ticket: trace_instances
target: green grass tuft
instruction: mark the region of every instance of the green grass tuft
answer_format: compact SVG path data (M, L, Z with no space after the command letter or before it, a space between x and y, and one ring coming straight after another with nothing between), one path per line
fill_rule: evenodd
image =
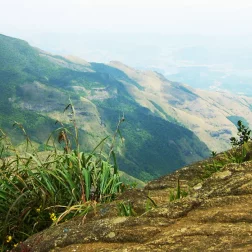
M114 144L120 125L124 119L119 121L116 132L113 137L111 146L107 155L102 152L102 147L108 137L101 140L91 153L85 153L80 150L78 136L78 129L75 122L75 112L74 107L71 102L65 110L70 110L73 125L72 130L68 128L64 128L63 124L51 134L45 146L50 146L51 150L41 153L37 151L22 125L18 123L15 124L25 136L26 142L25 148L22 152L13 145L7 135L1 129L0 144L0 233L1 251L10 250L16 244L26 239L31 235L49 227L51 225L55 225L77 215L86 215L96 204L110 201L114 199L115 195L121 191L121 182L114 152ZM71 143L76 147L72 149Z

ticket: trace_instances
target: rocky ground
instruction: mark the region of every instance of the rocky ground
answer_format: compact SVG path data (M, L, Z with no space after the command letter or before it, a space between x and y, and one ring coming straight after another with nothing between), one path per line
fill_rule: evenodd
M220 170L210 175L208 171L216 167L222 158L217 156L214 160L210 159L182 168L174 173L160 178L151 182L143 189L131 189L118 196L116 201L101 206L93 204L94 210L84 217L77 217L71 220L48 229L31 237L23 244L23 248L41 252L52 251L58 252L105 251L212 251L252 251L252 161L247 161L240 164L230 163L223 166ZM170 202L172 191L175 196L177 192L178 178L179 182L181 195L188 196ZM130 216L125 216L122 206L127 208Z

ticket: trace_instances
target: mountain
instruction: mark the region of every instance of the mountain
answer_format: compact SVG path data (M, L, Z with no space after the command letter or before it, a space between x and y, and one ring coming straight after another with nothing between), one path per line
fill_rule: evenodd
M125 140L123 143L118 142L115 148L120 169L137 178L147 180L173 171L187 164L203 158L209 155L209 148L192 131L183 126L174 113L168 113L155 99L151 100L148 96L157 95L163 83L167 81L164 77L153 72L141 73L126 66L121 69L117 65L124 66L120 63L103 64L95 63L89 63L84 60L71 56L64 57L51 54L37 48L33 48L25 41L0 35L0 86L1 90L0 97L0 127L10 135L15 143L19 144L24 138L20 129L11 127L14 121L20 122L40 151L44 149L46 139L50 132L58 127L55 123L56 119L70 127L69 121L70 117L68 113L62 113L71 98L76 110L76 122L79 129L80 144L84 151L91 151L101 139L108 135L112 136L118 122L118 117L125 115L125 123L121 125L121 133ZM172 83L175 89L187 94L188 90L182 85L179 89ZM153 83L157 75L160 80L158 84ZM141 82L144 75L146 82ZM152 94L147 91L154 90ZM110 147L105 145L105 149Z
M126 73L129 78L137 82L141 86L139 88L126 81L122 80L129 94L142 106L147 108L167 121L176 122L191 130L207 145L209 149L219 152L230 148L230 143L229 138L237 133L236 123L239 119L251 126L252 126L252 98L244 95L237 95L227 92L221 92L207 91L198 89L194 89L187 85L167 80L164 76L156 72L148 71L138 71L119 62L110 62L110 66L116 67Z

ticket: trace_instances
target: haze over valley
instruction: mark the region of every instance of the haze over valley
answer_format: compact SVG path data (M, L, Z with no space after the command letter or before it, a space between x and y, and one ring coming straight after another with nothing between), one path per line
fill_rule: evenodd
M144 32L93 32L83 31L78 33L36 33L20 35L33 45L42 48L55 54L66 55L73 54L90 61L105 63L114 60L120 61L124 63L140 70L152 70L161 73L170 80L181 82L196 88L217 91L223 91L248 95L252 95L252 88L251 84L252 80L251 64L252 42L252 35L247 36L227 35L219 34L217 37L212 35L164 33Z
M26 40L33 46L58 55L74 55L91 62L107 63L111 61L119 61L134 68L146 70L154 70L162 74L170 80L188 84L192 87L208 90L232 92L251 96L252 92L251 84L252 80L251 66L252 40L250 25L252 21L251 12L251 3L246 0L237 1L215 0L210 2L206 0L174 1L157 0L137 1L130 0L126 1L105 0L85 1L73 0L71 5L66 1L37 1L25 0L19 1L15 0L13 3L3 2L0 29L2 34ZM31 11L27 13L28 7ZM15 1L15 8L12 7Z

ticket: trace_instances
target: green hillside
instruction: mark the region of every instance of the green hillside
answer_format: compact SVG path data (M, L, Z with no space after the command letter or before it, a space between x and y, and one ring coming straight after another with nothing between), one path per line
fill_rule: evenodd
M116 128L119 116L125 115L126 120L121 129L121 133L125 140L123 144L118 142L117 155L120 169L131 175L143 180L148 180L175 170L187 164L208 156L210 150L191 131L172 122L163 119L146 108L142 107L127 91L124 85L125 81L139 90L143 87L135 80L131 79L122 71L107 65L94 63L87 65L78 64L60 56L55 56L32 47L25 41L0 35L0 86L1 90L0 97L0 127L10 134L15 142L20 142L22 138L19 131L12 128L14 121L21 122L33 141L42 147L50 132L57 127L54 120L60 120L68 126L70 116L62 113L70 98L75 106L78 126L80 128L81 146L85 151L89 151L105 136L112 135Z

